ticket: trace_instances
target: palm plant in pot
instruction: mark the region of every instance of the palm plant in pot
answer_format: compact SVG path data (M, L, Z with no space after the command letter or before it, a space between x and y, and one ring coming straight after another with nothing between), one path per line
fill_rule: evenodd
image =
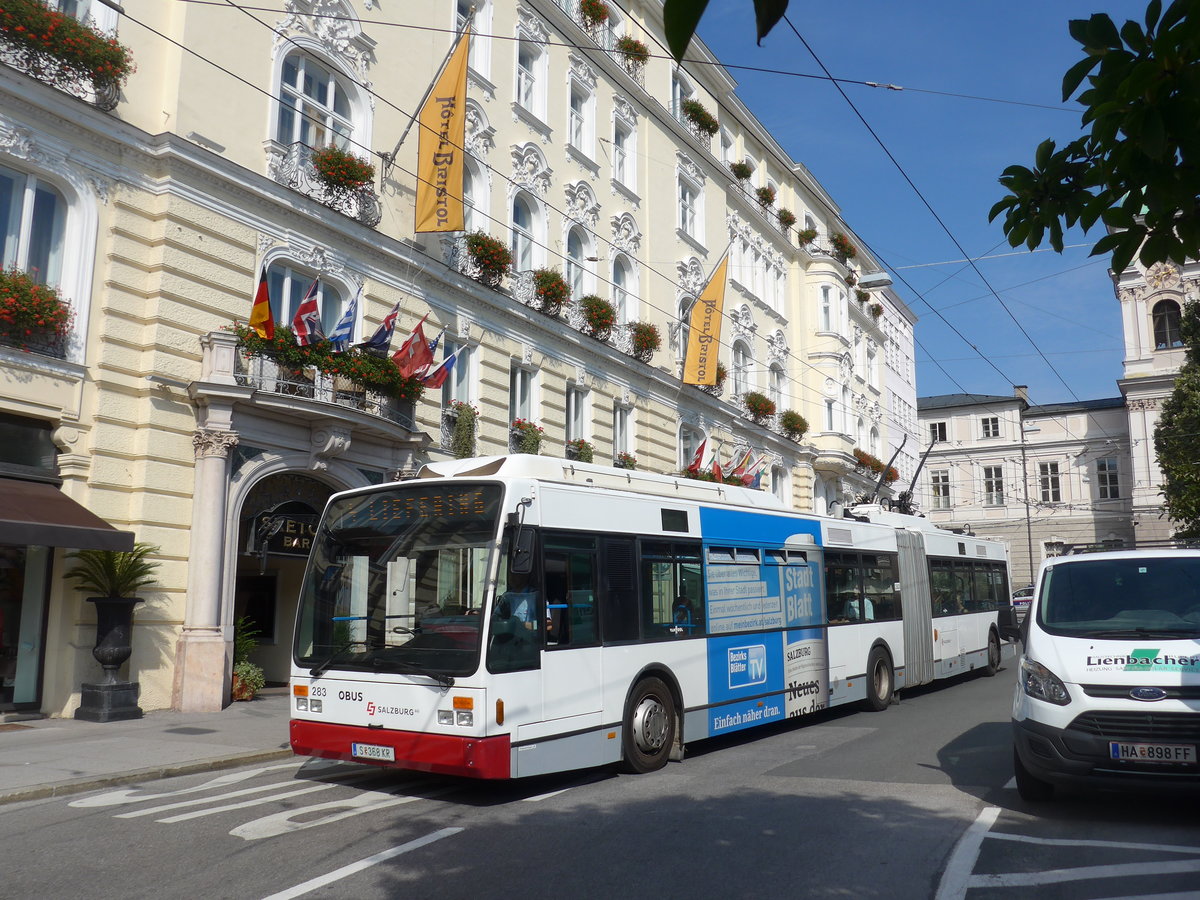
M131 551L85 549L72 552L67 557L75 563L63 576L75 582L77 587L94 595L87 598L97 609L97 634L92 653L104 670L104 681L98 684L83 684L82 704L75 717L96 721L105 721L141 717L142 711L137 705L137 684L118 681L118 671L132 653L131 640L133 607L142 601L136 596L138 591L156 581L154 573L161 564L151 559L161 549L156 545L138 541Z

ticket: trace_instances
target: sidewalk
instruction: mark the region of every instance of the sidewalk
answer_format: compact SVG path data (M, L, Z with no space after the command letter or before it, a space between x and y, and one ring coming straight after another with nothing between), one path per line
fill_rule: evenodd
M112 785L200 772L290 757L288 726L290 706L286 688L269 688L252 701L234 703L220 712L188 714L171 711L151 711L139 720L99 723L63 718L52 718L0 725L0 804L76 793Z

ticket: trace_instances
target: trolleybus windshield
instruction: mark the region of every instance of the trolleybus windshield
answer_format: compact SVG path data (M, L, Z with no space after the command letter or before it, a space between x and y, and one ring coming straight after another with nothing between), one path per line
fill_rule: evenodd
M414 482L375 492L337 499L329 506L316 535L299 603L294 655L297 662L318 674L328 668L425 674L438 678L473 673L478 665L487 575L497 536L502 487L495 484L425 484Z

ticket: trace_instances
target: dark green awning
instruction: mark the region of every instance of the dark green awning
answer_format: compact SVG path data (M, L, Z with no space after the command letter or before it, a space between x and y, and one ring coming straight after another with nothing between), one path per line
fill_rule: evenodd
M134 544L134 534L118 530L64 494L54 484L0 478L0 544L39 545L80 549L131 551Z

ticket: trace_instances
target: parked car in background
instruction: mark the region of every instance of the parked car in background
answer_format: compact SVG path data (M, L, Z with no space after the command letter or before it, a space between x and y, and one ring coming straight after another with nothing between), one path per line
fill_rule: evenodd
M1012 604L1018 624L1025 619L1033 596L1034 588L1033 584L1020 588L1012 593Z
M1045 560L1039 573L1037 587L1021 629L1023 648L1013 705L1014 767L1018 792L1028 802L1051 799L1056 786L1200 788L1200 550L1143 550L1069 555Z

